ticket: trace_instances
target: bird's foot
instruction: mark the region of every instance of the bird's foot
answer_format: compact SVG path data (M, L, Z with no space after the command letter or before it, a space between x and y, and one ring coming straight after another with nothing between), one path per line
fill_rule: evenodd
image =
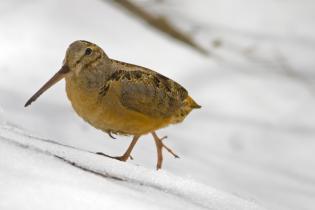
M164 140L168 138L168 136L163 136L165 137L159 138L161 143L162 143L162 147L166 149L168 152L174 156L174 158L180 158L175 152L174 153L172 149L171 149L163 143L163 139Z
M96 152L97 155L105 156L106 157L112 158L114 157L101 152Z
M133 158L130 154L130 156L121 155L123 156L119 156L111 157L114 159L125 162L130 158L132 161L133 159Z
M97 152L96 154L104 156L110 158L125 162L126 161L127 161L129 157L132 161L133 159L133 157L131 155L127 156L128 155L116 156L112 156L105 154L101 152Z
M175 154L172 150L173 149L171 149L163 143L163 140L167 138L167 136L160 138L157 136L155 132L152 132L152 135L156 144L157 154L157 167L156 165L157 170L161 169L162 165L163 159L162 149L164 148L176 158L179 158L179 156Z

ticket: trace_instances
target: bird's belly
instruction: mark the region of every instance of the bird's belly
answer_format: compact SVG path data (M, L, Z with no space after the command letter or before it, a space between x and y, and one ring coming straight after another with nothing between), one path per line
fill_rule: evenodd
M110 132L127 135L140 135L148 133L158 129L164 127L169 124L169 119L158 119L149 117L137 112L127 109L121 105L119 101L113 93L113 95L109 94L102 98L101 99L97 91L88 91L80 89L74 88L67 84L66 89L68 97L73 107L77 114L94 127L98 129L102 130L106 132Z

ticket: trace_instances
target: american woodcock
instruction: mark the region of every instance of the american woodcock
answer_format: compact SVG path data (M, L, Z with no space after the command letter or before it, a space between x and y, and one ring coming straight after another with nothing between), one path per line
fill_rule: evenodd
M107 133L113 138L112 134L133 135L133 140L124 154L118 157L114 157L99 153L125 162L130 157L132 151L140 136L146 134L151 133L155 141L157 152L157 169L161 168L163 159L162 152L163 147L175 157L179 157L161 141L165 138L160 138L156 135L155 131L168 125L182 122L192 109L201 107L189 96L187 91L180 85L174 81L150 69L135 65L115 60L109 58L101 48L91 42L79 40L74 42L68 47L63 64L62 68L29 99L25 105L28 106L49 88L65 77L67 95L73 107L77 114L94 127Z

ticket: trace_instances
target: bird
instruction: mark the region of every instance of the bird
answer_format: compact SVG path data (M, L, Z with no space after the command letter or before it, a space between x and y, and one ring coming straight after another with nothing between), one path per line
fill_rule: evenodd
M159 73L151 69L109 58L102 48L95 44L84 40L78 40L71 43L67 49L62 66L58 72L49 80L26 102L25 107L29 106L33 102L43 93L59 81L65 79L65 87L67 96L70 101L75 112L88 123L94 127L107 133L110 137L115 138L113 135L133 136L132 141L123 155L119 156L112 156L99 152L97 154L123 161L132 159L131 152L141 136L148 134L152 135L156 146L157 154L156 170L161 169L163 160L162 148L164 148L176 158L180 157L171 149L162 142L166 137L159 138L155 131L173 124L181 123L193 109L198 109L202 107L190 97L187 90L178 83Z

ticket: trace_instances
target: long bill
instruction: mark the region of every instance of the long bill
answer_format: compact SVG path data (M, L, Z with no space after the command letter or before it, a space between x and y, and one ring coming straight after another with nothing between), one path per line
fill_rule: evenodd
M68 66L66 65L64 65L54 76L39 89L26 103L24 106L25 107L29 106L32 102L33 102L43 93L52 86L65 77L66 74L70 72L70 70Z

